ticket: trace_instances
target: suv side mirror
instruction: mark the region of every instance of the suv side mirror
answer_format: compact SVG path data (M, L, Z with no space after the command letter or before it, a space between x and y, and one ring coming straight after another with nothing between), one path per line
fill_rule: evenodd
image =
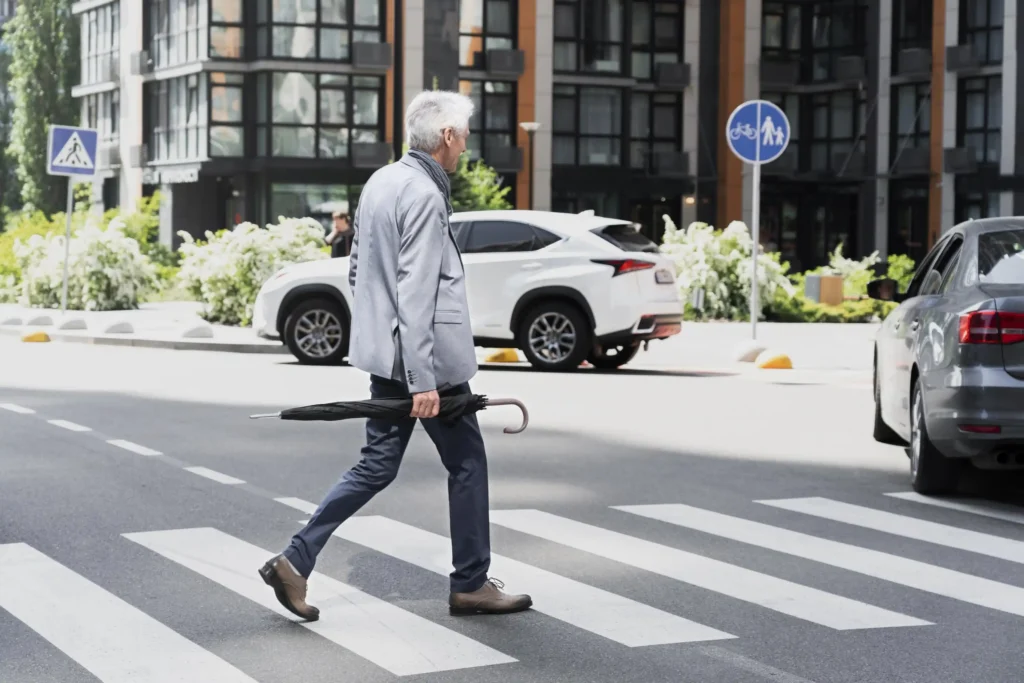
M889 278L882 278L868 282L867 289L868 296L873 299L884 301L900 301L904 298L899 291L899 286L896 280Z

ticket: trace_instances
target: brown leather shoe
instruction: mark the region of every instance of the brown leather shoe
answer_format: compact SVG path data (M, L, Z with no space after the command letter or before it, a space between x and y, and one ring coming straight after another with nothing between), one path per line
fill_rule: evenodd
M319 610L315 607L308 605L305 600L307 589L307 580L297 572L283 555L277 555L269 560L259 571L265 583L273 588L277 598L282 605L291 612L309 621L317 621L319 617Z
M499 590L505 586L501 581L491 578L486 581L483 586L475 591L467 593L451 593L449 600L449 611L452 616L464 616L480 614L507 614L526 610L532 606L532 598L528 595L510 595Z

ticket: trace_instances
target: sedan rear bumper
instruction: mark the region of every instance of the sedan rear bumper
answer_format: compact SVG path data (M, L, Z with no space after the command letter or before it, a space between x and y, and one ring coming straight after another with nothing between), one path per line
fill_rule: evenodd
M940 385L929 387L925 397L926 421L929 436L938 450L948 457L959 458L974 458L978 467L985 467L987 463L996 468L1015 464L1024 467L1024 387L1024 382L1013 377L1000 368L963 368L949 371L942 376Z

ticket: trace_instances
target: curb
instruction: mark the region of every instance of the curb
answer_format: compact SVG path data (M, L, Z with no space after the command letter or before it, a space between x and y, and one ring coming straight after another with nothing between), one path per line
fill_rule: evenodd
M290 354L288 348L283 344L254 344L248 343L189 340L185 339L159 339L139 337L108 336L52 333L48 333L51 341L109 346L126 346L144 348L242 353L253 354ZM26 331L12 327L10 328L0 328L1 335L21 337Z

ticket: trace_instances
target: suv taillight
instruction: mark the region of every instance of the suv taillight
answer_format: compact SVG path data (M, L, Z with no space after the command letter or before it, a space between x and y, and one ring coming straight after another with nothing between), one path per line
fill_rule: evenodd
M1024 341L1024 313L1001 313L997 311L985 310L960 315L959 334L959 342L966 344L1012 344Z
M613 276L616 276L630 272L645 270L653 268L655 264L647 261L632 259L591 259L596 263L610 266L615 269Z

